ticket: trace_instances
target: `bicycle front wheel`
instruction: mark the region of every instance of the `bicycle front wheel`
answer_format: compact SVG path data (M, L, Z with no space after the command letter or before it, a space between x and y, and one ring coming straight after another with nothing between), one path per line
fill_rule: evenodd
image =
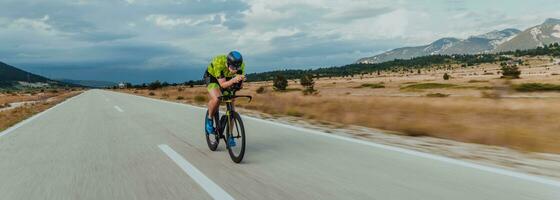
M232 160L236 163L240 163L243 159L245 151L246 139L244 127L243 123L239 114L235 112L232 112L231 118L227 124L226 139L226 145L230 156ZM229 141L233 140L234 142Z

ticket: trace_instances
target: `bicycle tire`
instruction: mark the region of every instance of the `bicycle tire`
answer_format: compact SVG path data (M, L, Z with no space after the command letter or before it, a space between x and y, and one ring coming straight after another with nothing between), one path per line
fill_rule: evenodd
M239 114L235 112L231 112L233 113L231 114L232 118L228 123L234 123L231 125L227 125L226 128L226 146L228 150L229 155L233 162L238 163L239 163L243 160L245 152L246 143L246 139L244 127L243 123ZM237 132L236 138L237 137L241 139L237 139L238 142L239 143L235 146L240 148L239 153L235 152L234 153L234 149L230 147L228 142L227 141L233 133L234 128Z

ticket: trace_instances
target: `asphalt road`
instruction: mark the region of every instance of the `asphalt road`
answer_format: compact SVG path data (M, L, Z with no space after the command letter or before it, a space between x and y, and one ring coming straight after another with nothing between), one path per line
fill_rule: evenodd
M0 199L172 199L399 199L430 200L443 199L464 200L481 199L545 199L560 200L560 182L472 164L436 156L405 150L273 123L244 116L248 140L247 152L243 163L235 164L231 161L222 143L218 152L211 152L207 147L203 134L203 109L130 95L99 90L90 90L0 134Z

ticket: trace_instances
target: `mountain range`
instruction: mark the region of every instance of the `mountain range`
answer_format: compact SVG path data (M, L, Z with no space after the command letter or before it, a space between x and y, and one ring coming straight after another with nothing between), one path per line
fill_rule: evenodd
M394 49L374 56L359 59L356 63L362 63L366 64L373 63L379 63L399 59L408 59L416 57L441 54L441 55L464 54L496 53L506 51L511 51L536 48L536 47L546 45L560 41L560 19L555 19L549 18L544 23L534 26L523 31L511 28L498 31L494 31L479 35L473 36L466 39L451 38L453 37L439 39L427 45L412 47L406 47Z

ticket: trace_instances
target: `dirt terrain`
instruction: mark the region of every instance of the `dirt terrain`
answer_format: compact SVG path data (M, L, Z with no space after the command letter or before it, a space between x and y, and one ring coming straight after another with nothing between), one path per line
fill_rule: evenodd
M43 111L67 99L80 93L82 91L76 90L52 89L41 92L39 91L0 93L0 131L4 130L17 123L25 119Z

